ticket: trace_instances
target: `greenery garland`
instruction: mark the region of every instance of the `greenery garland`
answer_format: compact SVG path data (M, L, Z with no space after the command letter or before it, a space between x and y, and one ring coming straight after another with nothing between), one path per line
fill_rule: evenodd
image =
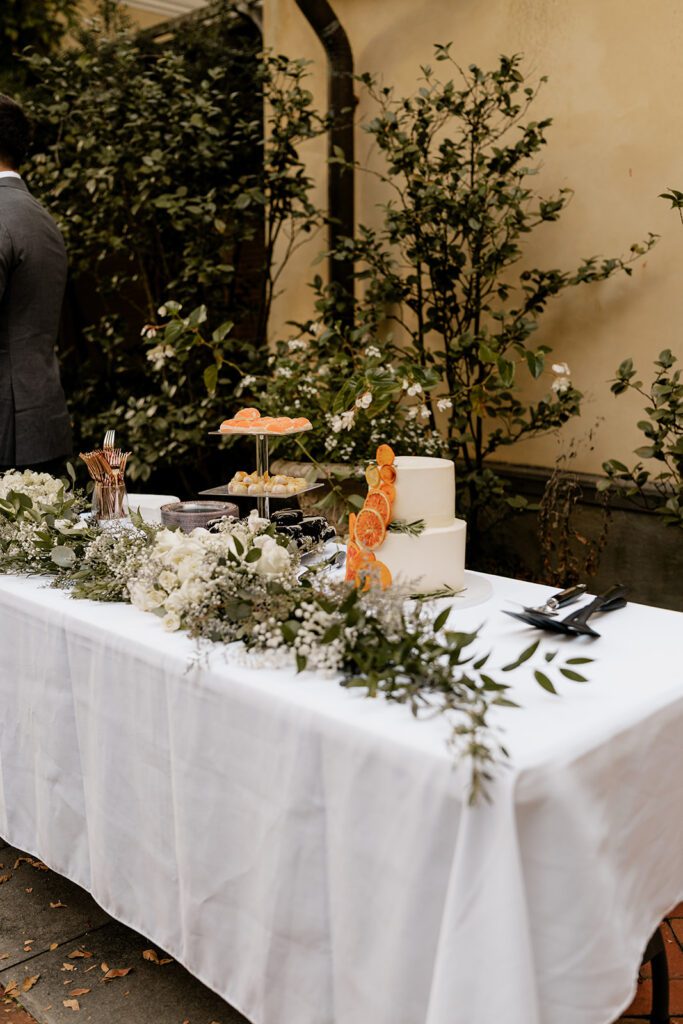
M490 654L476 655L474 646L480 633L449 630L450 606L434 617L432 608L399 587L367 592L336 580L325 571L301 571L299 555L269 522L253 514L246 520L225 519L215 533L200 529L189 533L145 524L139 516L104 529L81 515L86 502L68 483L43 474L10 472L0 477L0 571L49 575L54 586L68 590L73 597L104 601L125 601L160 616L166 630L182 629L198 640L240 645L252 665L294 666L297 671L314 670L337 678L342 686L362 688L368 697L379 696L408 706L415 717L445 715L451 727L450 742L456 757L466 759L470 769L470 799L473 803L491 780L494 765L508 755L488 723L492 707L517 707L507 694L510 685L496 680L488 669ZM557 668L564 677L581 683L586 678L554 661L555 652L547 652L541 666L547 671ZM499 671L509 672L531 661L540 646L537 641ZM536 669L533 676L545 689L556 692L548 675Z

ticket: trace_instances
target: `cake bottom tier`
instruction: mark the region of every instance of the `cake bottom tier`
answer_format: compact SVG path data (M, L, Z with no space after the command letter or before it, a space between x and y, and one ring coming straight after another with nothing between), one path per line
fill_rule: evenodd
M466 521L455 519L449 526L434 528L426 528L421 535L416 537L398 533L387 532L384 542L376 552L377 558L387 565L394 581L410 582L414 590L429 592L448 587L459 589L464 586L466 534Z

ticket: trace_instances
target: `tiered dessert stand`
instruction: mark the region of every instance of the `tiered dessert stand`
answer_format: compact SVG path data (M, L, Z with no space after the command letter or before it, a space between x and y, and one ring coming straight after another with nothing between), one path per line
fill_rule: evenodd
M232 427L221 430L209 432L211 436L249 435L254 437L256 442L256 472L261 477L268 471L269 463L269 440L272 436L277 438L302 433L313 428L310 426L303 427L293 427L287 430L276 432L268 432L257 427ZM247 498L256 499L258 515L263 518L270 519L270 497L280 501L297 498L302 494L322 486L322 483L314 483L300 489L290 495L250 495L236 494L231 491L228 484L205 490L199 493L204 496L228 496L232 498Z

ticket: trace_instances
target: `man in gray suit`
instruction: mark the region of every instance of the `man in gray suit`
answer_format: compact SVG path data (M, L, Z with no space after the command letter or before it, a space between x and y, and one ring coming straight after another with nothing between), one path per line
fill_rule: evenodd
M29 123L20 106L8 97L0 94L0 469L16 466L54 472L71 452L71 429L55 349L67 272L67 259L63 239L55 223L46 211L30 194L18 171L26 155L30 136Z

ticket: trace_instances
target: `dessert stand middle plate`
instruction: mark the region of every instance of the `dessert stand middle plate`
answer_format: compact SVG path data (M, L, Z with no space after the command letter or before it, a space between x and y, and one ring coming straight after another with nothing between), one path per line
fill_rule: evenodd
M209 436L232 436L249 435L255 437L256 443L256 472L262 478L269 467L269 439L294 435L312 429L310 425L305 427L294 427L284 431L268 431L256 427L234 428L209 432ZM308 491L321 487L323 483L315 483L301 489L290 495L274 495L270 494L256 495L245 495L235 494L230 491L228 484L201 491L202 496L228 496L236 500L247 498L252 500L256 499L257 509L259 517L270 519L270 500L291 500Z

